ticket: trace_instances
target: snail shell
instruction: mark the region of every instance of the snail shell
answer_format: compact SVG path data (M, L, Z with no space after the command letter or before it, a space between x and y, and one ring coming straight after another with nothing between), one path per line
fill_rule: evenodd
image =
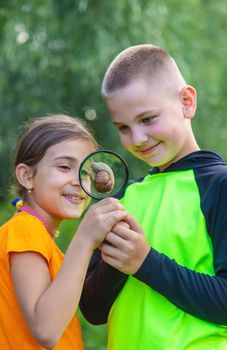
M105 170L101 170L96 173L94 181L94 186L96 190L97 191L102 193L109 192L113 189L113 184L111 180L110 174L106 171Z
M94 186L97 192L104 193L106 193L111 192L114 186L114 175L112 170L109 166L104 163L100 162L94 162L90 165L93 170L95 174L94 177Z

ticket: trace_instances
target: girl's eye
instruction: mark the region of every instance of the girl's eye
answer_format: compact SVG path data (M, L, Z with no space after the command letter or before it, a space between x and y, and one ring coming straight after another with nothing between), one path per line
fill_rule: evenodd
M81 172L82 177L89 177L90 175L88 171L84 169L82 169Z
M58 168L64 171L68 171L71 170L71 167L67 165L58 165Z

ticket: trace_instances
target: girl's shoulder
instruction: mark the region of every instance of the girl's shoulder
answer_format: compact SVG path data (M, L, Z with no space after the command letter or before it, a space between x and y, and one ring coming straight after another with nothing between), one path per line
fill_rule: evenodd
M27 213L23 212L16 212L0 229L0 234L1 240L4 245L7 252L14 251L22 252L25 251L36 251L47 257L51 256L52 252L52 245L51 238L45 227L39 220L39 219Z
M45 232L46 230L44 226L40 221L39 219L32 215L28 213L24 212L16 212L6 223L1 226L1 229L5 229L4 228L8 230L12 228L21 228L26 231L30 229L33 231L34 231L34 227L36 230L44 231Z

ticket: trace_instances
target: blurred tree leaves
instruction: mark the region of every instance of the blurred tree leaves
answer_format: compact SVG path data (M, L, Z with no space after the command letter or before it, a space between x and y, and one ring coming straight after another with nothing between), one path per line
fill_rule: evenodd
M0 2L0 41L1 45L0 62L0 105L1 109L0 130L0 152L1 162L0 177L1 187L0 196L4 197L6 193L5 188L10 178L10 158L17 133L17 127L26 119L44 114L64 112L84 118L89 117L88 123L94 130L101 146L119 151L127 160L131 169L131 177L140 175L147 167L139 161L133 160L120 146L117 134L113 128L100 94L100 88L103 75L112 58L125 47L136 44L150 42L166 48L175 58L188 82L198 89L198 112L194 122L194 129L201 147L216 150L227 159L227 151L225 145L227 122L224 114L226 109L226 78L227 68L225 63L227 47L225 43L227 14L227 0L214 2L210 0L193 0L186 2L175 0L155 0L151 1L135 0L96 1L92 0L13 0Z
M94 130L101 146L120 152L126 159L129 165L131 177L140 176L148 167L127 154L120 145L117 133L113 128L100 94L100 88L104 72L115 55L128 46L143 43L152 43L166 48L176 60L188 83L196 87L198 94L198 108L197 115L193 123L196 136L201 147L220 152L227 161L226 141L227 137L227 119L225 115L227 107L227 67L226 63L227 51L226 39L227 7L227 0L192 0L188 1L172 0L117 0L113 1L97 0L1 0L0 5L0 106L1 113L0 120L0 199L7 197L7 187L11 181L11 162L19 125L29 118L52 113L68 113L85 119ZM92 350L105 349L105 326L100 332L82 320L86 348ZM62 223L62 233L56 241L65 252L78 223L72 222ZM1 210L1 223L9 216L10 208L6 205Z

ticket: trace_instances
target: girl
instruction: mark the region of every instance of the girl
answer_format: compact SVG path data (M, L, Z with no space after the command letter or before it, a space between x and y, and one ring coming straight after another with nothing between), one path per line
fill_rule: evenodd
M5 350L14 349L48 349L79 350L83 349L80 326L78 319L75 315L89 261L94 250L98 247L115 224L128 216L117 199L107 198L93 205L87 212L70 244L64 257L54 241L54 237L63 219L74 219L80 217L89 204L89 198L81 189L78 179L79 165L85 157L96 149L97 145L89 130L77 119L62 115L56 115L36 119L27 124L16 153L15 168L15 175L17 182L17 192L23 200L23 205L17 213L7 222L0 229L0 348ZM85 179L89 184L89 176L84 173Z

